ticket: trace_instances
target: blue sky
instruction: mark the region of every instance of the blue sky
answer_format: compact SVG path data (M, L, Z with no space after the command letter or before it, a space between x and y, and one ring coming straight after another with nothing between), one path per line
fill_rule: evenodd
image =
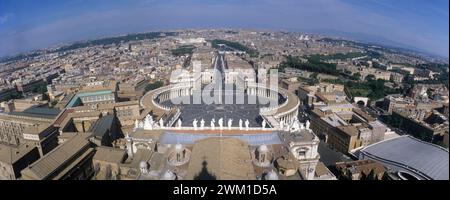
M397 46L405 46L447 57L449 53L449 0L443 0L301 0L171 0L31 0L0 0L0 56L8 55L33 49L43 48L62 43L113 35L128 33L181 28L246 28L288 30L312 32L337 33L352 36L358 39L363 39L377 42L391 43Z

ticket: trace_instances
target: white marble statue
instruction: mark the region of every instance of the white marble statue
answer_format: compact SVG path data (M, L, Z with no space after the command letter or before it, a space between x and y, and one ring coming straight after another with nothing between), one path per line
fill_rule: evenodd
M136 118L134 125L134 130L138 129L139 127L139 122Z
M197 130L197 123L198 123L197 119L194 119L193 124L194 130Z
M249 121L247 118L245 122L246 130L247 132L249 129Z
M220 118L218 121L218 123L221 131L222 129L223 131L223 118Z
M210 123L211 129L214 130L215 130L215 119L213 118Z
M153 119L151 115L149 114L145 117L144 122L144 129L147 130L152 130L153 128Z
M181 128L182 124L182 122L180 118L178 121L178 128Z
M266 125L266 121L264 119L262 122L262 129L265 129Z
M289 131L291 127L291 125L287 123L286 124L285 129L283 130L288 131Z
M310 122L308 119L306 122L306 127L304 127L308 130L310 130Z
M139 123L138 127L142 129L143 127L144 129L144 123L141 121L139 121Z
M301 130L304 129L303 123L302 125L298 120L293 120L292 125L291 123L290 131L292 132L296 132Z
M152 115L148 114L147 117L149 122L153 125L154 122L153 117Z
M243 126L243 122L242 119L239 119L239 130L242 130Z
M202 131L204 128L205 122L203 118L202 118L200 122L200 127Z
M159 123L160 128L164 128L164 122L162 118L160 118Z
M228 121L228 130L231 130L232 122L234 120L230 119Z

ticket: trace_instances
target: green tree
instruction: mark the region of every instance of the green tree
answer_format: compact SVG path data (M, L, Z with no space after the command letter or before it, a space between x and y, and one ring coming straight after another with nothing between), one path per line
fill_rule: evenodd
M180 56L188 54L192 54L194 49L195 49L195 46L191 45L184 45L182 46L181 46L175 49L171 50L172 55L176 56Z
M16 91L14 91L10 93L5 95L4 96L1 100L2 101L8 101L12 99L18 99L22 98L22 95Z
M43 94L47 92L47 86L46 82L42 82L32 87L31 91L35 93Z
M362 75L358 72L354 74L353 73L352 78L354 80L359 80L361 76Z
M319 80L314 78L310 79L308 81L309 86L310 85L315 85L319 84Z
M367 81L373 81L377 78L372 74L370 74L366 76L365 79Z
M163 86L164 83L161 81L157 81L153 83L149 83L145 88L145 92L149 92L148 91L156 89Z
M324 62L319 59L315 57L308 57L306 62L304 59L303 59L289 55L288 55L282 63L280 63L280 67L284 69L288 67L313 72L328 74L333 75L339 75L339 71L335 69L337 68L335 63L330 63Z
M54 101L50 101L52 102L50 103L53 108L58 102L57 100L52 100Z
M228 41L226 40L216 39L210 41L213 48L219 48L219 44L224 44L227 46L239 51L243 51L247 53L250 57L258 57L259 53L256 49L250 48L238 42Z

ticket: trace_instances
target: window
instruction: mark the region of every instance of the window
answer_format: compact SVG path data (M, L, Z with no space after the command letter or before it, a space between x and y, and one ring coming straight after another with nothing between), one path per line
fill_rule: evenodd
M301 148L297 150L297 151L299 158L305 158L306 156L306 154L308 150L308 148Z

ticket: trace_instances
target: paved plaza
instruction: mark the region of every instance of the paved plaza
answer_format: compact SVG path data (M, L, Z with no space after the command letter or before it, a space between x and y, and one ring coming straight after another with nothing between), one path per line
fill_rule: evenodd
M236 103L236 95L229 91L222 91L222 102L218 104L214 103L208 104L203 101L199 104L193 104L192 96L184 98L189 98L189 104L178 104L181 111L180 119L182 120L182 126L192 127L194 119L197 119L199 126L201 119L205 119L205 126L209 128L211 119L216 120L215 126L218 127L218 120L223 117L223 126L227 127L229 118L232 118L232 127L239 127L239 119L243 119L243 122L248 119L250 127L261 127L262 120L263 120L259 113L260 108L267 107L270 105L268 99L260 97L244 95L244 101L240 104ZM161 103L162 105L173 106L175 101L181 102L181 97L173 100L174 101L169 100ZM233 103L229 104L225 99L233 99ZM257 100L252 101L252 98ZM283 100L279 101L283 103ZM244 122L243 126L245 126Z

